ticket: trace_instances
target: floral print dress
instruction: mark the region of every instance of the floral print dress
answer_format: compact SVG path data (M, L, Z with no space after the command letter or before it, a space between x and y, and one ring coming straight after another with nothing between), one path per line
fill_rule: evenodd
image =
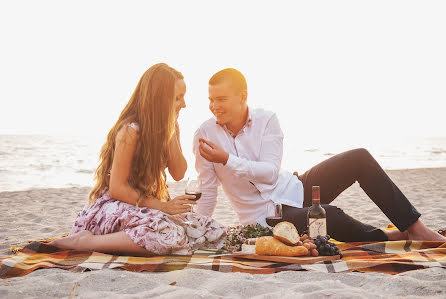
M145 207L137 207L111 198L107 191L91 205L87 205L82 209L77 218L71 231L70 235L74 234L83 230L87 230L96 235L100 235L123 231L139 246L144 248L153 255L188 255L198 248L221 248L224 242L224 238L226 234L226 228L216 221L209 217L194 213L184 213L177 216L170 215L158 210ZM185 223L184 219L189 222Z
M170 254L181 255L187 255L199 248L221 248L224 242L224 238L226 234L226 228L211 218L194 213L184 213L178 216L174 216L165 213L158 210L145 207L139 207L119 201L110 197L109 192L105 192L102 196L95 201L92 205L86 205L81 211L76 219L72 229L70 235L74 234L83 230L87 230L96 235L102 235L116 232L123 231L139 246L144 248L150 253L154 255L166 255ZM127 125L139 133L140 129L138 123L131 123Z

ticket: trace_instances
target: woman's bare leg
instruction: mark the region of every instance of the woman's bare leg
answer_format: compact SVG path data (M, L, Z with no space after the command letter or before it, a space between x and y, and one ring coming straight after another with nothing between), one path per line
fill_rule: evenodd
M113 253L126 254L134 256L147 256L152 255L150 252L134 243L124 231L102 235L94 235L88 231L84 230L71 236L55 240L48 244L64 249L92 251L107 253Z

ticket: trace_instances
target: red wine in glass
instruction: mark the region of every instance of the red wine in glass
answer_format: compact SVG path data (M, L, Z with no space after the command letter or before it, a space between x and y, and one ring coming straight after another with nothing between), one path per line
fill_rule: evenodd
M201 192L187 192L184 194L188 195L192 195L195 196L195 199L187 199L189 200L196 201L200 199L202 194Z
M269 226L273 227L279 223L283 221L282 218L282 205L278 203L275 203L271 202L267 207L267 214L265 218L266 222Z
M199 188L200 185L198 180L195 178L189 177L187 180L186 184L185 193L187 195L192 195L196 197L194 199L190 199L188 200L195 201L196 201L200 199L202 194L200 189ZM190 208L190 212L193 212L193 205L191 205Z
M266 222L269 226L273 227L277 224L281 222L282 222L282 217L278 217L273 216L269 217L266 217Z

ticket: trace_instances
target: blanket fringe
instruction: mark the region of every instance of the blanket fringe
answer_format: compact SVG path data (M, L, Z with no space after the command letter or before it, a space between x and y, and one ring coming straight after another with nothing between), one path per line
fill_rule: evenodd
M45 243L45 244L57 239L59 239L65 237L69 235L68 233L65 233L59 236L46 239L40 240L34 240L28 241L28 245L29 244L33 242L38 242ZM22 250L26 245L24 246L13 246L8 249L9 252L14 254Z

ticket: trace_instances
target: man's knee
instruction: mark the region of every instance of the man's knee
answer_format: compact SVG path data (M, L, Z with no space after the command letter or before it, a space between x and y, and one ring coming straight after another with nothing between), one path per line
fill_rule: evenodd
M365 158L371 157L371 155L369 151L367 149L363 148L358 148L353 150L354 154L359 157L362 158L367 157Z
M344 213L342 209L337 207L337 206L326 204L322 204L322 206L325 210L327 214L337 214Z
M350 163L353 163L357 165L365 161L369 161L374 158L373 157L367 149L363 148L356 148L358 149L349 150L351 151L347 152L349 156Z
M335 225L339 224L339 221L346 221L349 217L342 209L336 206L332 205L322 205L322 206L325 210L326 211L327 225Z

